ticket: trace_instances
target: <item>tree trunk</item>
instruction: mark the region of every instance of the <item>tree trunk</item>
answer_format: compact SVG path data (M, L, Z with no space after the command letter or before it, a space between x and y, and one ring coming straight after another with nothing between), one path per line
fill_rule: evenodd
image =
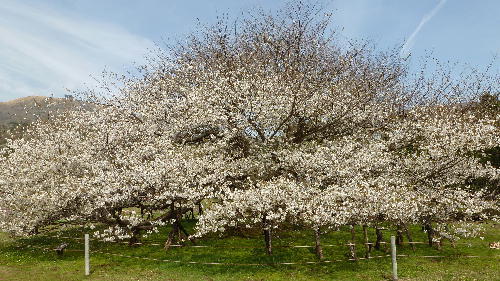
M139 240L138 235L140 234L140 230L135 229L132 231L132 235L130 239L129 240L128 246L132 246L139 242Z
M432 227L431 223L426 223L425 225L425 229L427 233L428 241L429 246L432 247L433 245L433 241L434 231Z
M268 223L266 216L267 215L264 215L262 220L263 226L263 233L265 242L265 246L267 255L272 255L272 240L271 227Z
M355 243L355 230L354 225L351 225L350 228L351 235L351 239L349 247L351 256L353 259L357 260L356 248Z
M451 244L452 248L455 248L456 247L455 243L456 241L452 238L451 237L447 239L450 241L450 246ZM449 226L447 223L445 227L446 231L449 231ZM442 239L441 240L442 242Z
M170 246L176 242L178 243L182 243L184 239L188 239L194 244L194 240L190 239L189 239L189 235L188 233L182 225L181 222L182 215L180 211L175 209L173 202L171 205L171 213L174 217L174 221L172 225L172 229L169 234L166 242L164 247L167 251L170 247Z
M39 234L39 227L37 226L35 226L32 231L32 234L36 235Z
M376 230L376 238L375 249L380 250L380 245L383 240L383 234L381 229L377 227Z
M410 245L413 251L415 251L415 244L414 246L412 235L410 231L406 225L407 224L403 224L403 227L405 232Z
M172 229L169 234L166 242L164 247L167 251L173 243L177 241L180 241L180 232L179 225L177 219L173 222Z
M315 232L315 248L316 254L318 259L322 259L324 258L323 251L320 240L320 227L316 228L314 232Z
M366 254L365 252L365 258L370 258L371 254L372 246L372 244L370 244L368 234L368 227L367 225L363 225L363 233L365 245Z
M178 226L179 228L185 236L192 244L196 244L196 240L194 238L190 238L189 235L189 233L187 231L180 222L178 222Z
M198 204L197 202L198 210L198 216L199 216L203 215L203 211L201 202L199 202Z
M401 246L402 246L403 241L404 243L403 236L403 231L401 225L397 225L396 240L396 245Z

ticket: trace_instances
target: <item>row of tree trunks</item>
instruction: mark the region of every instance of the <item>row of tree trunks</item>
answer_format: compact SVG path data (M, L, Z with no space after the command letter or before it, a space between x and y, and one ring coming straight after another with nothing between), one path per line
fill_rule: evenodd
M165 244L165 249L168 249L175 242L182 242L189 239L189 235L185 228L182 226L181 221L182 214L174 210L172 204L172 210L176 215L175 221L172 225L173 227L168 236L168 238ZM370 242L368 234L368 226L363 224L363 235L365 247L365 258L370 258L373 247L374 248L381 251L381 245L384 240L382 230L386 230L383 228L375 227L376 237L376 241L374 245ZM262 219L262 226L265 245L265 250L267 255L272 255L272 228L265 214ZM397 226L397 236L396 243L401 246L403 242L403 234L404 232L413 250L415 250L411 233L405 224L402 224ZM323 259L324 257L323 249L321 243L321 232L319 227L314 228L315 242L315 252L318 259ZM350 225L350 230L351 238L348 246L349 246L350 257L353 259L358 260L356 249L356 234L354 225ZM433 239L434 231L431 225L425 223L424 228L427 233L429 241L429 245L433 247ZM195 241L190 240L194 245ZM386 245L383 249L387 249Z

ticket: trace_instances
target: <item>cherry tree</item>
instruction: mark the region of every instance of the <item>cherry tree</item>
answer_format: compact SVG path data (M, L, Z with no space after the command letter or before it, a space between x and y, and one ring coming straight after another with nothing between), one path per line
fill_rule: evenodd
M431 240L437 235L431 224L486 217L488 209L498 209L498 201L488 199L463 185L469 178L499 179L499 170L473 155L499 145L498 114L485 115L466 106L483 92L492 90L499 80L471 79L453 81L449 76L411 77L407 60L399 57L397 49L379 53L367 43L341 43L328 26L331 17L316 7L298 2L288 6L273 16L257 9L233 27L225 19L192 35L187 42L155 53L149 64L138 68L136 76L116 77L103 81L101 89L84 92L85 100L93 105L34 125L24 139L10 141L2 153L0 167L0 228L20 234L33 232L39 227L60 220L95 222L111 226L96 236L136 240L141 233L156 231L159 226L172 223L173 229L166 241L167 247L176 240L199 237L212 232L223 232L230 227L261 227L268 255L272 253L272 234L286 222L311 229L315 233L317 256L321 258L320 233L343 226L390 224L402 228L411 223L425 223ZM209 203L200 215L195 235L190 236L181 224L182 215L203 202Z

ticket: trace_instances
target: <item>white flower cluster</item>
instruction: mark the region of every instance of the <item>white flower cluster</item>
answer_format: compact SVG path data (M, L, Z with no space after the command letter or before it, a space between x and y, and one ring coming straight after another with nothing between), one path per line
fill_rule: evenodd
M437 238L439 242L442 237L450 241L454 242L462 238L474 237L478 237L480 235L484 233L484 228L477 224L470 223L464 222L466 223L461 223L447 224L445 223L437 224L435 231L439 234Z

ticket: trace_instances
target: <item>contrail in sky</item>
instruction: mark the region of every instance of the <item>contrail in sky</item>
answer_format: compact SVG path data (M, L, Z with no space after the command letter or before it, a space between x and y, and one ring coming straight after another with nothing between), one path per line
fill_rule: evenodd
M431 11L424 15L416 28L410 36L406 41L401 50L400 53L401 56L407 56L410 52L415 42L415 38L418 33L419 33L421 29L428 21L432 19L435 15L443 6L446 2L448 0L440 0L440 1Z

